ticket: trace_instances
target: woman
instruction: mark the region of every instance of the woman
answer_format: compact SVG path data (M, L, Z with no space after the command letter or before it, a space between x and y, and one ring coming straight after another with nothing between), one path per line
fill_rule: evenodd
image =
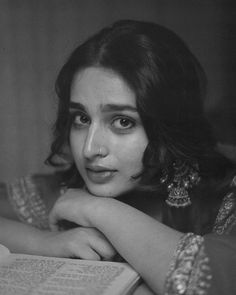
M181 39L167 29L155 24L129 20L120 21L96 34L75 50L63 67L57 79L56 88L59 99L59 107L55 130L55 138L47 163L54 165L67 165L63 185L68 188L64 195L57 201L50 215L51 229L63 229L69 225L80 226L84 229L92 229L102 234L103 241L111 252L105 256L110 259L115 251L139 272L148 286L157 294L233 294L235 290L235 236L236 232L235 201L235 181L233 164L215 150L216 143L203 111L203 102L206 91L206 79L202 67ZM88 249L97 253L96 259L105 258L104 252L98 246L92 246Z

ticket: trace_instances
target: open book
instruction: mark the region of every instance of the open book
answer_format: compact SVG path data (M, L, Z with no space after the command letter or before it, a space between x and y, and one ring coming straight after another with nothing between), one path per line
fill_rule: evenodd
M132 294L138 283L140 278L138 274L126 263L111 262L103 261L91 261L76 259L47 257L21 254L13 254L5 247L0 244L0 295L77 295L115 295Z

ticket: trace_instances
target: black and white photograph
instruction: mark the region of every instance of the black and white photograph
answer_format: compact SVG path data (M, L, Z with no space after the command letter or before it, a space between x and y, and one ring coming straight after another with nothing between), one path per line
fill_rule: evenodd
M236 61L236 3L228 0L0 0L0 253L0 295L236 295L236 92L235 83Z

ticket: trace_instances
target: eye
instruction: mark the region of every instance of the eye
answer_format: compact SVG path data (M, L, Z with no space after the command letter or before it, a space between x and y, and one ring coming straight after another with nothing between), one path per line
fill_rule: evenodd
M135 124L134 120L132 120L126 117L117 117L119 118L115 118L112 122L112 126L116 129L121 130L128 130L134 127L135 125Z
M72 126L76 128L82 128L88 126L90 124L90 120L88 116L86 114L82 113L75 113L74 115L73 113L72 120Z

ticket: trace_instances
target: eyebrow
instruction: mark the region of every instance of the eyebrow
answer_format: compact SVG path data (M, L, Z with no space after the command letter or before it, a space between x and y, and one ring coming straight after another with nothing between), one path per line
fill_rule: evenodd
M138 112L136 107L130 105L124 104L104 104L106 105L101 105L101 110L104 112L121 111L125 111ZM85 108L83 104L76 102L70 102L70 108L73 109L77 109L85 111Z
M83 104L76 102L70 102L69 104L69 108L72 109L77 109L85 111L85 106L84 108Z
M104 112L121 111L125 111L129 110L127 111L137 112L137 108L133 106L124 104L107 104L103 106L102 105L102 109Z

